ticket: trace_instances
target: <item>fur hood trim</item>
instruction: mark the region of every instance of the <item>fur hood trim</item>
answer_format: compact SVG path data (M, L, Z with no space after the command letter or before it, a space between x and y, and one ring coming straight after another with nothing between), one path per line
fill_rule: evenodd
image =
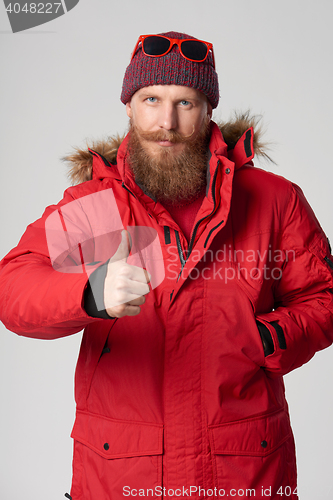
M68 163L69 169L68 176L73 185L88 181L92 179L92 171L93 157L88 148L92 149L103 156L110 163L115 164L117 156L118 149L126 134L122 136L117 135L109 137L104 140L87 142L87 149L74 148L74 152L64 157L62 160ZM269 161L274 162L267 154L268 144L262 141L262 127L259 123L262 117L259 115L251 115L249 111L243 113L235 112L232 120L225 122L217 122L229 150L233 149L240 138L251 126L254 130L253 145L255 155Z

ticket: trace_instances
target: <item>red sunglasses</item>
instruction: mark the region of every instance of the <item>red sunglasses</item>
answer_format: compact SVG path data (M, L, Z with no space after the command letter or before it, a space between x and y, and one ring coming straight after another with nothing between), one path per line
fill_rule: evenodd
M145 55L152 57L160 57L166 55L171 50L174 45L177 45L182 56L186 59L195 62L203 62L208 56L210 50L212 54L213 66L215 70L215 61L213 49L213 45L210 43L205 41L194 39L175 39L160 35L141 35L137 42L131 57L132 60L137 50L140 43L142 44L142 49Z

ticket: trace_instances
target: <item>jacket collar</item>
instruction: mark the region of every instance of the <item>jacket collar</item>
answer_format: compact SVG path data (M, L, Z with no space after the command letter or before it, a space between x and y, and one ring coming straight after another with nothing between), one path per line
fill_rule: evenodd
M261 117L246 113L235 113L233 119L226 122L218 123L217 126L221 132L223 139L212 122L213 133L210 148L211 153L221 154L226 156L235 163L236 169L252 160L254 154L267 160L272 161L266 151L267 145L262 140L262 134L259 124ZM124 155L124 149L126 149L126 138L117 135L98 141L92 141L88 150L84 148L75 148L73 151L62 159L67 162L69 169L68 174L73 184L78 184L95 178L120 177L116 167L111 167L117 164L117 154L119 149L119 158ZM221 141L227 145L227 152L225 146ZM96 161L99 156L100 161Z
M227 144L224 140L220 127L212 121L211 124L211 137L209 145L209 161L207 167L207 181L206 196L200 212L209 214L220 202L221 196L229 198L231 197L232 178L235 170L241 168L243 165L251 163L254 155L253 140L253 127L248 128L242 135L236 144L234 148L228 150ZM165 211L161 204L154 200L142 191L135 181L134 177L128 165L128 147L129 135L128 133L119 146L117 153L116 164L111 163L101 154L89 148L89 152L93 155L92 174L93 179L102 179L111 178L118 179L127 190L144 204L149 212L154 213L158 217L164 217ZM226 193L221 191L222 185L229 186ZM227 179L227 183L222 181Z

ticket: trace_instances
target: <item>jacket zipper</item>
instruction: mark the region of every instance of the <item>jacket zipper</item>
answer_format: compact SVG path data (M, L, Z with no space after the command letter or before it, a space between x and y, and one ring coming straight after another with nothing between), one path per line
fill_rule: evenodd
M184 256L181 245L179 236L179 232L176 230L174 230L175 232L177 247L180 260L181 264L181 269L178 276L177 281L178 281L181 275L183 269L185 265L186 261L184 258Z
M130 189L128 188L127 187L123 181L122 183L122 187L127 191L136 199L136 196L132 193Z
M206 248L206 246L211 235L218 227L224 223L224 220L223 220L213 228L210 231L206 239L204 244L204 248Z
M211 188L214 205L213 209L211 213L199 220L196 224L192 233L187 255L185 260L179 237L179 233L175 230L177 246L179 256L181 264L181 269L177 279L177 283L178 282L184 267L186 263L190 256L193 246L197 230L200 225L202 221L211 216L214 212L216 208L216 203L215 188L218 169L219 165L220 165L220 161L218 159L216 170L215 170ZM213 230L211 230L205 242L205 246ZM221 221L214 229L215 229L225 221ZM173 290L170 297L170 301L172 298Z
M333 263L330 259L329 257L325 256L324 259L331 269L333 269Z
M197 222L193 231L188 250L186 260L187 261L192 251L195 238L198 228L202 221L211 216L214 212L216 208L216 204L215 187L218 169L219 165L220 165L220 161L218 161L216 170L215 171L212 183L212 194L214 205L212 212L206 216L201 219ZM207 238L204 246L206 246L206 244L211 233L212 232L210 232Z

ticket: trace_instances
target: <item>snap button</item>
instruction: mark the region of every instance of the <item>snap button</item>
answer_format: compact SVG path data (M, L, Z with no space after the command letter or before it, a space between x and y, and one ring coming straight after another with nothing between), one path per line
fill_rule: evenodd
M106 451L109 450L109 445L110 444L106 443L104 444L104 448Z
M226 168L225 171L226 174L229 174L231 172L230 168Z
M261 442L261 446L264 448L266 448L268 444L266 440L264 440Z

